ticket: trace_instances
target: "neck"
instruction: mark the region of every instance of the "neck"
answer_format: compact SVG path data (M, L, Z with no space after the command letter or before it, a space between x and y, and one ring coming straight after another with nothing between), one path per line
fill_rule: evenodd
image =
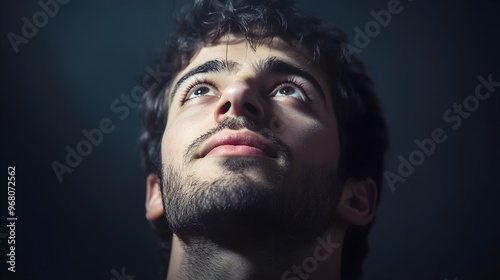
M241 242L239 243L247 243L246 246L226 246L208 239L200 238L192 238L188 241L180 239L177 235L173 235L171 255L167 280L200 279L243 279L247 280L262 279L299 279L318 280L323 279L336 280L340 279L340 270L341 246L343 236L342 232L330 228L325 234L306 244L289 246L283 246L281 242L265 242L269 244Z

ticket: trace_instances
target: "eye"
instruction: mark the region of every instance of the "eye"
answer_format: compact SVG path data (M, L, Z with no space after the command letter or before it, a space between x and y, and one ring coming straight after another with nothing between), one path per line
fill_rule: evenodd
M283 83L276 88L274 92L274 96L288 96L305 101L305 95L303 91L300 86L289 83Z
M217 96L215 88L212 85L208 84L200 84L196 86L195 86L189 90L186 96L185 100L189 100L203 96Z

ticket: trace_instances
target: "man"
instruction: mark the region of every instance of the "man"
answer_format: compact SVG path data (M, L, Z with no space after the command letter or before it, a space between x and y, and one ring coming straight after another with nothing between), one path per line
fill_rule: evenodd
M167 43L166 57L162 66L163 85L148 91L143 104L145 129L141 137L145 165L150 174L147 179L146 218L154 223L163 240L171 247L167 279L360 279L362 262L368 251L366 238L373 220L380 192L384 153L387 145L386 129L370 81L358 59L349 55L344 34L339 29L326 27L316 18L299 14L291 1L283 0L214 0L197 2L179 16L177 32Z

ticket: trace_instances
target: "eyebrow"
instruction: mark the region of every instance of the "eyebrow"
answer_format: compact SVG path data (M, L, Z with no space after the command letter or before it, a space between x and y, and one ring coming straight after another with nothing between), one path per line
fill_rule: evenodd
M221 60L210 60L200 65L187 73L180 78L176 83L172 91L169 101L170 105L178 89L185 81L191 77L201 73L207 74L210 73L217 73L225 71L226 72L234 72L239 68L239 64L233 61Z
M303 68L278 59L275 57L270 57L272 58L263 59L253 65L254 71L260 75L269 73L283 75L293 75L301 77L307 80L321 96L326 103L326 98L323 90L317 80ZM206 74L211 73L230 72L234 72L238 70L240 66L237 62L225 60L210 60L198 66L184 75L176 82L169 99L169 104L171 104L179 87L188 79L191 77L201 73Z

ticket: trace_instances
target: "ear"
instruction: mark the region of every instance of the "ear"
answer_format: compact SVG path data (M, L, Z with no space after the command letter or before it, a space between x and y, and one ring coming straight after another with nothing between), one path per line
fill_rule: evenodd
M337 216L349 224L354 225L360 225L360 226L369 224L373 220L375 213L378 193L376 183L370 178L364 178L366 179L358 180L350 179L345 183L343 192L337 210Z
M146 201L145 205L146 209L146 220L153 221L161 217L164 213L162 201L162 195L161 195L159 179L156 174L151 174L147 176L147 184Z

